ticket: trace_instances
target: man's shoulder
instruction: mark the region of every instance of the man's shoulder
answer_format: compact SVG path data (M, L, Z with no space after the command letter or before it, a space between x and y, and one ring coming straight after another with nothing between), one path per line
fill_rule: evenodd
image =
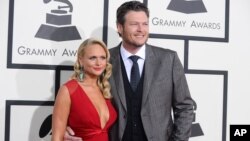
M112 57L117 56L119 53L119 46L114 47L109 49L110 55Z
M115 52L113 51L119 50L119 46L117 46L109 48L110 53L111 52Z
M170 49L157 46L147 44L147 47L153 52L157 54L174 54L177 52L175 51Z

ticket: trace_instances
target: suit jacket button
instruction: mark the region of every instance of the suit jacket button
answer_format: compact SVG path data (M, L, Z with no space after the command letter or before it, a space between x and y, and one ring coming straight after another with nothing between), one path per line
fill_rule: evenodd
M123 118L126 119L126 115L123 115Z

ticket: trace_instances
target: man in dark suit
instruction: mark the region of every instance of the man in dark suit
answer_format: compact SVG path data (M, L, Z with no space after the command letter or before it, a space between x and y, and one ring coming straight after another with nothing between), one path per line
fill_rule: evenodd
M110 140L113 141L188 141L191 131L191 127L193 119L193 105L194 103L190 95L184 71L181 63L175 51L152 46L146 43L148 39L149 31L149 12L147 7L142 3L138 1L130 1L122 4L117 10L117 25L118 33L122 39L122 42L116 47L110 49L111 59L111 63L113 66L113 73L110 79L111 88L111 92L113 96L113 103L116 108L118 115L117 121L110 131ZM129 56L137 56L135 61ZM132 69L133 74L130 74ZM136 76L134 72L138 73ZM133 78L139 78L136 80Z
M136 1L131 1L123 3L117 10L117 26L118 32L122 40L121 44L114 48L110 49L111 58L111 62L113 66L113 74L110 81L111 82L114 105L117 109L118 115L118 119L117 124L111 129L111 141L147 141L187 141L190 135L193 118L193 101L190 95L183 68L178 57L176 52L166 49L156 47L146 44L149 33L149 12L147 7L143 3ZM133 91L129 84L132 78L130 78L130 72L133 66L133 62L129 57L134 55L140 56L136 63L138 63L140 75L140 80L135 91Z

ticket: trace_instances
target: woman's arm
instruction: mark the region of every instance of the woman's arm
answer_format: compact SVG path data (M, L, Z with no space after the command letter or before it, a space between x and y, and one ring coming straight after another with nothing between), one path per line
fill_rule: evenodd
M69 92L66 86L62 86L59 90L57 95L56 98L53 111L52 120L52 141L63 141L66 129L68 119L70 108L71 103L70 96Z

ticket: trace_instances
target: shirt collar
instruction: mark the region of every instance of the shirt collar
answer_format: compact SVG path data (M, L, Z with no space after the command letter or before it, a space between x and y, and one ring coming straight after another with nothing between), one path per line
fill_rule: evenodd
M142 59L145 60L145 51L146 49L145 44L140 48L136 54L132 54L126 50L122 44L121 45L121 49L120 50L121 56L123 60L129 59L130 56L135 55L139 56L141 60Z

